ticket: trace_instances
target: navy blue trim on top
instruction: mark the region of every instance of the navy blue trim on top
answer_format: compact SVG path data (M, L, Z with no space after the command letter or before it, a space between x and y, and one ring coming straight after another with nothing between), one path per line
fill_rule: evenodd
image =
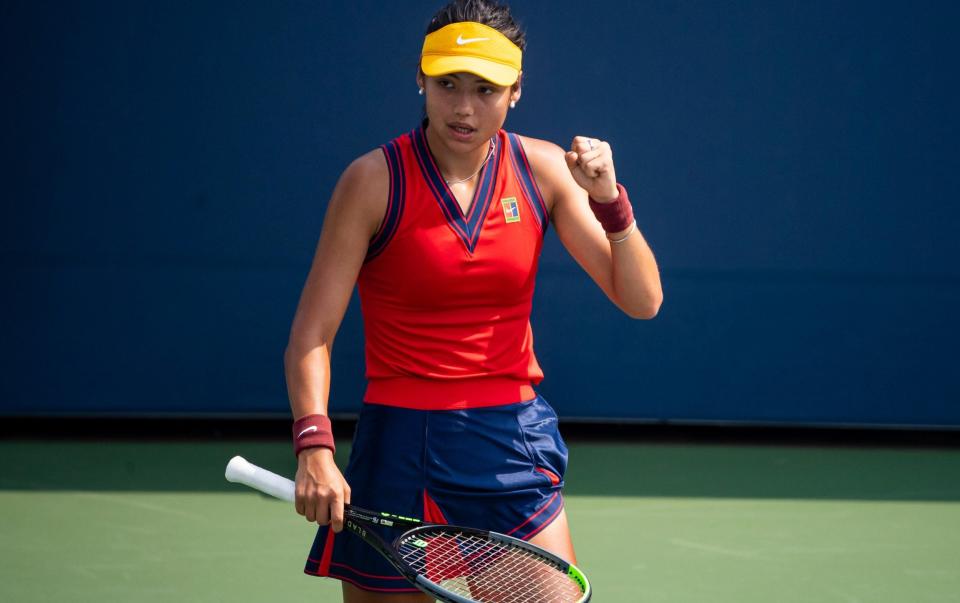
M526 155L518 135L511 133L506 133L511 149L511 161L525 195L536 217L542 233L545 234L549 225L549 214Z
M476 247L485 218L488 212L499 172L502 155L499 142L495 136L491 141L492 147L491 156L481 170L478 183L470 206L465 216L455 196L447 185L429 148L426 138L425 126L410 132L414 154L423 176L448 223L471 254Z
M382 224L370 242L365 262L370 261L381 253L396 233L403 211L406 190L405 175L402 167L399 146L395 140L380 146L387 162L390 183L387 208Z

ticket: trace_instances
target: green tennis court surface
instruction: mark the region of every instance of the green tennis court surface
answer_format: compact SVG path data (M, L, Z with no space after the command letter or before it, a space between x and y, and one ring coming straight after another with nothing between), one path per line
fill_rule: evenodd
M960 454L959 450L573 443L568 477L567 504L580 564L592 580L597 602L862 602L919 603L960 601ZM339 583L303 575L301 569L314 530L288 506L222 480L224 465L233 453L292 477L295 465L287 443L246 440L207 443L0 441L0 601L221 601L339 601ZM349 445L340 442L337 456L345 460Z

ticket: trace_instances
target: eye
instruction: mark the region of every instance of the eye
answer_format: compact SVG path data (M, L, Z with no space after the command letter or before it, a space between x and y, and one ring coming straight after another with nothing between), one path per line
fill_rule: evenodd
M446 88L448 89L453 88L453 83L451 80L447 79L438 79L437 82L442 88Z
M480 94L485 95L489 95L494 93L494 89L492 87L486 86L481 86L479 89Z

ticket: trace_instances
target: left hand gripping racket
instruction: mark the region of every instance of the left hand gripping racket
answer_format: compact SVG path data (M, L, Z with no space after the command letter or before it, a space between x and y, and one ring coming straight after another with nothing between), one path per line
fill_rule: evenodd
M588 580L578 568L547 551L521 540L493 532L457 526L428 524L416 519L345 505L344 526L379 552L415 587L441 601L453 603L585 603L590 600L591 590ZM295 498L295 485L293 481L252 464L238 455L228 462L225 474L227 480L243 484L280 499L293 502ZM376 526L407 529L390 544L376 533Z

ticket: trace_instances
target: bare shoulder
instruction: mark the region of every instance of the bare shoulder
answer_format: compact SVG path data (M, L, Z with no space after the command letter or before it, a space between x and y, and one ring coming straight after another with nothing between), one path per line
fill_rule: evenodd
M352 161L342 173L333 192L328 210L328 215L349 220L372 235L377 230L386 210L389 192L389 174L385 159L380 149L374 149Z
M388 192L389 184L389 174L386 162L381 150L374 149L358 157L350 163L340 176L334 196L339 192L347 194L352 197L358 197L354 202L361 203L372 203L378 191ZM387 202L384 194L383 205Z
M537 182L545 198L548 208L551 213L555 204L569 195L570 191L574 191L578 188L570 173L565 160L565 150L553 142L525 136L520 136L521 141Z
M385 178L388 175L386 162L381 149L377 148L369 151L353 160L347 170L362 176L374 176L381 173Z
M548 170L552 170L561 167L565 168L564 158L565 152L562 148L553 142L521 135L519 137L532 167L535 171L539 169Z

